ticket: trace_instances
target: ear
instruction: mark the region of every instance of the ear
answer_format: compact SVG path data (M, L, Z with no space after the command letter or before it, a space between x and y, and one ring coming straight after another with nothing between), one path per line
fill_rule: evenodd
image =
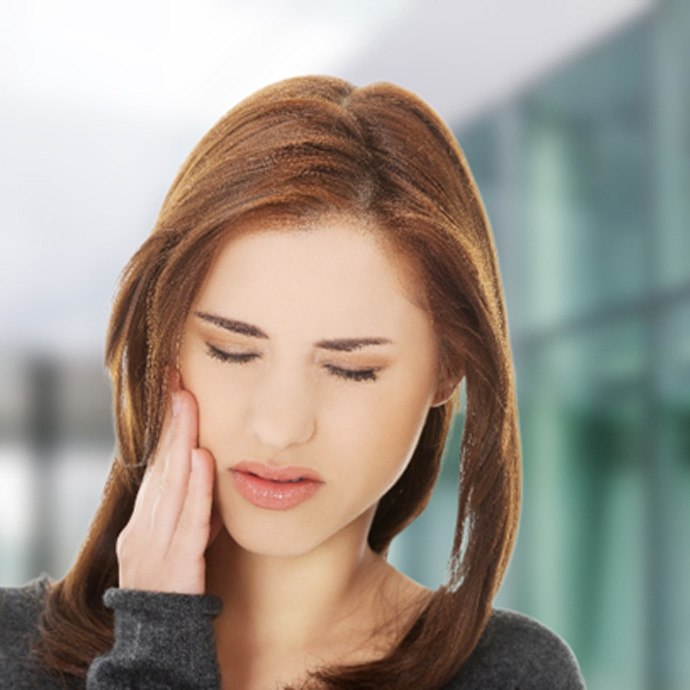
M431 407L435 407L442 406L452 398L455 392L463 377L461 374L461 376L445 379L439 383Z

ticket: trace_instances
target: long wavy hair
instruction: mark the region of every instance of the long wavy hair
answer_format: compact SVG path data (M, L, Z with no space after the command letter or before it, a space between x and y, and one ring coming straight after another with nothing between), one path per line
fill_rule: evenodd
M433 110L409 91L384 82L358 88L338 78L312 76L286 80L262 89L229 111L203 138L184 163L165 198L154 229L124 270L107 334L106 362L112 380L117 450L100 506L72 570L49 589L35 650L44 666L64 679L84 676L92 659L108 650L113 642L112 614L101 602L105 589L119 585L115 541L130 517L146 463L158 441L166 396L165 367L173 361L186 316L219 247L247 222L296 222L336 215L354 216L368 221L400 255L412 263L422 281L438 338L440 371L450 380L466 380L466 414L459 458L460 487L454 540L445 583L431 595L426 606L385 657L366 664L322 669L314 675L327 688L437 688L455 675L474 649L487 621L515 541L520 507L521 471L514 379L501 281L490 226L470 169L452 133ZM456 401L431 409L411 461L398 482L380 501L369 536L371 549L384 555L392 539L422 511L433 490Z

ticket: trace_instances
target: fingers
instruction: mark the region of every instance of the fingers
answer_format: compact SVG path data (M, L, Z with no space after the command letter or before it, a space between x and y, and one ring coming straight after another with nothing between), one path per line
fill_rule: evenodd
M164 418L157 446L153 455L148 460L144 476L136 497L133 516L142 511L142 504L149 506L153 504L156 492L165 468L165 458L168 457L174 434L172 401L175 394L179 389L179 374L169 374L168 379L169 394L167 400Z
M172 409L172 437L166 453L156 461L162 463L162 473L158 482L157 492L150 516L149 528L171 538L184 505L190 479L192 450L197 444L197 409L193 396L185 391L178 391L173 394Z
M179 548L181 552L188 554L190 558L202 558L210 536L214 476L215 470L214 462L210 453L202 449L194 449L191 453L191 470L188 487L175 534L175 548Z
M158 446L150 462L139 490L131 517L118 539L116 548L120 569L120 586L139 589L191 593L203 593L205 588L205 551L211 538L216 536L220 528L220 519L212 512L215 463L210 451L198 449L198 410L194 396L189 392L178 388L172 391Z

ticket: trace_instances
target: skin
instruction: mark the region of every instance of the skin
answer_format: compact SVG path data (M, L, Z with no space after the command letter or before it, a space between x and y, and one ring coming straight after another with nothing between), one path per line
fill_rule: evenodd
M363 662L386 653L428 594L368 548L367 537L378 501L402 474L413 453L429 408L447 401L455 386L438 380L437 342L431 321L403 264L382 247L369 227L341 217L300 229L255 228L230 240L219 253L188 317L179 352L179 375L172 374L173 395L158 449L139 493L131 519L118 541L121 587L219 595L225 604L214 625L224 687L253 689L302 680L308 670L322 664ZM260 508L247 501L235 488L231 468L244 460L256 460L273 467L297 466L317 472L323 483L310 499L286 511ZM384 339L346 351L332 348L333 339ZM262 335L238 332L236 322L250 325Z

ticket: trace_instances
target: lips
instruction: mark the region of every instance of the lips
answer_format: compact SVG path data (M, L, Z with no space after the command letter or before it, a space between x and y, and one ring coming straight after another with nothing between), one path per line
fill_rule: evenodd
M295 507L311 498L324 483L320 475L312 469L300 467L277 467L254 461L243 461L229 469L235 485L241 495L249 502L258 507L271 510L285 510Z

